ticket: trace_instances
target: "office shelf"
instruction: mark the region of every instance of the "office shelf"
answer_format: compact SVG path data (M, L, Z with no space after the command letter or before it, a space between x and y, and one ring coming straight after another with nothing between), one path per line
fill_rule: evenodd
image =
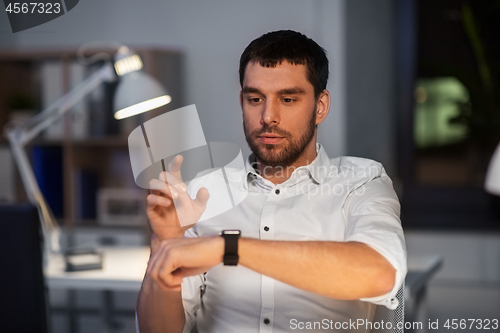
M62 209L63 215L58 217L68 229L74 225L94 227L100 227L94 218L83 220L80 212L82 190L77 177L81 182L88 178L97 177L97 188L137 188L134 181L128 154L127 138L130 131L143 122L165 112L184 106L183 95L183 56L181 51L162 47L129 46L140 55L143 60L145 71L164 85L172 98L172 102L163 107L129 119L117 125L110 132L106 129L98 133L93 132L91 126L102 124L95 120L88 125L87 133L76 136L71 114L65 114L59 137L41 135L33 140L26 148L33 161L33 153L36 149L39 155L44 156L44 152L51 152L49 159L60 151L61 175L62 189L55 189L57 183L46 184L42 191L47 189L61 191ZM42 108L44 98L42 85L47 81L43 69L49 62L61 65L59 80L61 88L60 96L69 91L75 83L74 65L77 61L77 48L69 48L61 49L53 48L51 49L24 49L0 51L0 85L3 89L0 93L0 129L4 128L9 119L9 99L16 94L31 96L36 106L34 112L39 112ZM16 174L16 201L27 200L20 178ZM37 162L45 167L45 175L53 171L46 165L43 158ZM104 49L96 49L85 53L86 56L105 51L112 51ZM86 111L92 113L95 109L94 104L88 103ZM2 146L8 145L3 136L0 140ZM90 67L86 67L84 71L91 71ZM148 194L144 189L144 198ZM112 98L109 93L107 98ZM94 70L98 64L94 64Z

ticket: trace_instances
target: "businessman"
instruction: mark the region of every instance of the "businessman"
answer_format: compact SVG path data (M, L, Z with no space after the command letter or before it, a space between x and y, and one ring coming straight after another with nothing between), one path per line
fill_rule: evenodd
M249 192L247 198L231 211L198 223L211 195L204 187L190 195L180 173L182 156L177 157L169 164L169 171L150 183L155 189L148 197L148 216L152 232L150 258L136 309L140 332L191 332L194 327L200 332L286 332L309 327L308 331L321 331L337 322L372 318L377 304L393 309L399 304L395 296L406 274L406 249L399 216L399 203L389 178L380 164L368 159L349 157L329 158L317 140L318 125L328 116L331 96L326 87L329 73L326 52L315 42L302 34L287 30L267 33L251 42L241 55L239 72L241 88L240 98L245 136L252 153L246 161L245 176L235 187ZM179 214L189 225L179 223Z

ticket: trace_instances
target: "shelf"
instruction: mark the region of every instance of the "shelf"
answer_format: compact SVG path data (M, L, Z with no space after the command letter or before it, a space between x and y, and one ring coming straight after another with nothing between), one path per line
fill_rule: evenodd
M45 48L22 48L10 50L0 50L0 61L9 62L7 61L18 62L23 61L27 62L38 61L44 61L48 59L75 58L77 57L77 49L73 48L61 48L57 47L49 48L43 47ZM168 48L161 46L141 46L127 45L128 47L141 54L141 55L154 53L168 55L181 55L182 51L179 49ZM115 49L102 47L104 48L93 48L84 52L87 57L101 52L112 53L116 51Z
M103 136L101 137L93 137L85 139L79 139L71 140L71 144L75 147L80 147L78 146L87 147L128 147L128 138L121 136ZM65 144L64 139L45 139L41 138L33 141L29 146L59 146Z
M95 229L112 230L116 229L123 230L146 230L148 227L147 222L141 225L107 225L99 224L97 220L93 219L86 219L82 220L80 219L76 219L72 227L74 229L78 229L91 230ZM59 219L57 221L59 225L63 230L67 230L67 221Z
M46 180L42 186L46 196L51 197L52 206L58 208L62 207L57 215L61 224L69 228L102 228L103 232L118 228L134 231L148 226L102 226L94 220L82 220L82 203L92 202L101 188L129 188L136 187L128 153L128 133L141 124L161 114L184 106L183 67L183 56L180 50L151 46L134 47L129 46L140 55L144 64L144 71L160 82L171 95L173 101L165 106L119 123L112 123L112 97L113 87L109 85L103 87L99 94L88 99L86 108L74 111L86 112L87 117L78 124L78 117L71 117L67 114L60 128L55 128L47 135L41 134L25 147L26 153L38 167L38 176ZM67 92L84 77L96 69L77 64L77 48L33 49L0 50L0 85L3 89L0 95L0 131L12 116L8 103L9 98L17 94L22 94L33 97L35 106L30 108L39 110L46 104L45 99L58 98ZM23 200L26 196L22 188L21 180L16 176L16 200ZM113 50L95 49L85 53L87 57L96 52ZM9 141L0 136L0 145L7 146ZM42 89L43 84L51 89ZM87 213L86 217L94 217Z

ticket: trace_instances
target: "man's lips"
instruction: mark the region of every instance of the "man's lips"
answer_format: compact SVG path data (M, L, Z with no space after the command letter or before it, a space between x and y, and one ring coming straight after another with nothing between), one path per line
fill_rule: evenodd
M259 136L260 141L265 144L276 144L280 142L285 138L283 137L272 134L264 134Z

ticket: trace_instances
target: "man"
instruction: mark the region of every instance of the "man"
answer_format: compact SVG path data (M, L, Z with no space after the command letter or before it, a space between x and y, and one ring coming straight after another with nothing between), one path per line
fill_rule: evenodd
M317 142L317 126L328 116L331 94L325 89L328 77L328 62L324 50L312 40L299 33L291 31L277 31L266 34L255 40L245 49L240 61L241 104L246 139L253 153L246 163L246 175L237 186L248 191L248 196L240 205L223 214L196 224L205 209L211 194L203 187L192 200L184 183L170 180L181 179L179 168L183 157L176 157L169 167L169 173L150 183L156 189L148 197L148 216L152 230L151 255L138 302L137 315L141 332L190 332L195 325L199 332L283 332L310 327L319 331L336 322L347 322L351 319L372 320L376 303L392 308L398 306L395 296L406 274L406 253L399 215L399 204L390 180L379 163L366 159L343 157L330 160ZM227 229L241 230L241 237L216 234ZM182 214L183 222L188 221L189 225L183 228L177 216ZM171 186L160 189L167 179Z

